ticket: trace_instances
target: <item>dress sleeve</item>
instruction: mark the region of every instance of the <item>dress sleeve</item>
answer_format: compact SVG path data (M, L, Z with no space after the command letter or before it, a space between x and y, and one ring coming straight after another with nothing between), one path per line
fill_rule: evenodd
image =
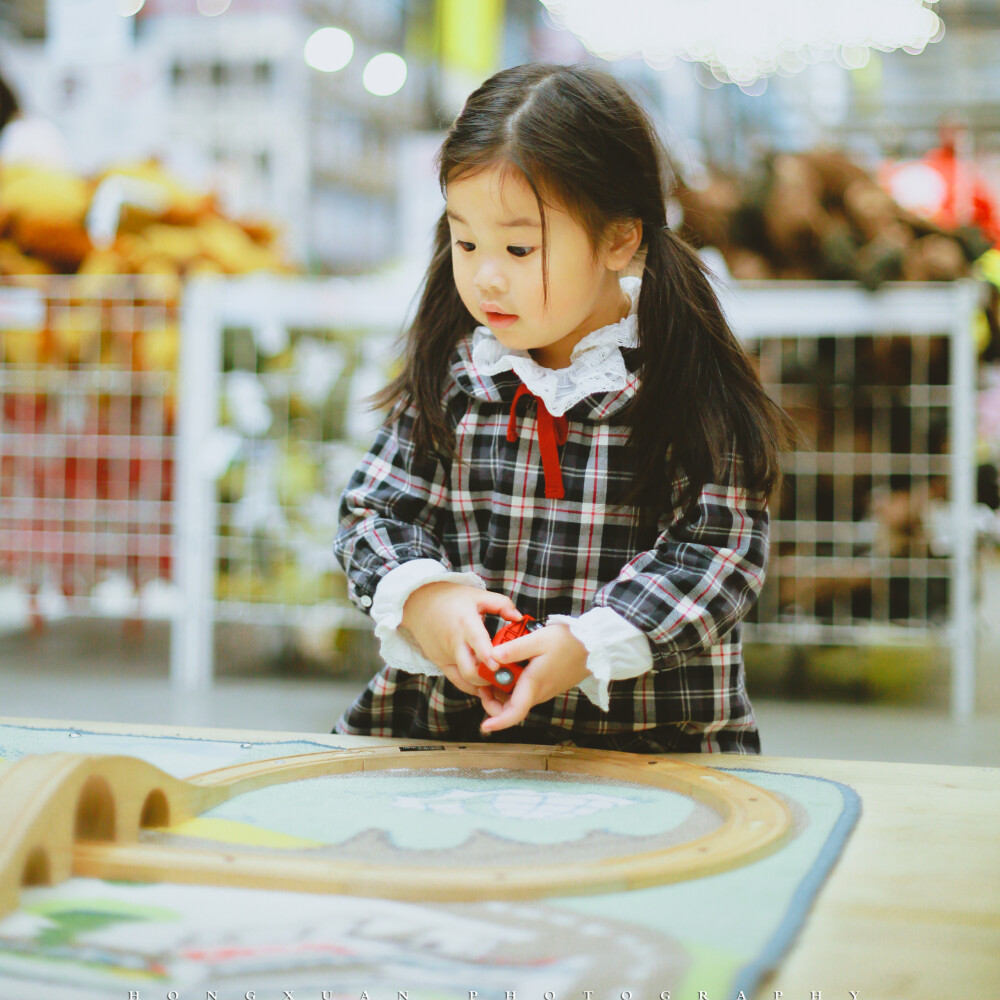
M596 593L594 607L608 607L645 634L651 648L653 670L678 666L690 655L717 644L752 608L763 584L768 553L769 516L765 497L745 490L734 475L727 483L705 485L692 509L662 528L653 546L633 557L612 580Z
M453 569L440 540L440 520L449 500L448 473L445 460L424 450L419 453L413 446L412 433L415 412L411 406L380 429L373 445L351 477L341 498L339 528L334 545L334 551L347 576L349 597L361 607L370 610L379 583L391 571L412 560L433 560L448 571Z

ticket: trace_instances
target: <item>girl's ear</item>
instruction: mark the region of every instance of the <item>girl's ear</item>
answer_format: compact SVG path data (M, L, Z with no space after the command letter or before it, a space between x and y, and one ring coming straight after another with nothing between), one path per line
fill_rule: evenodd
M638 219L613 223L608 232L601 254L601 263L611 271L622 271L628 266L639 247L642 241L642 222Z

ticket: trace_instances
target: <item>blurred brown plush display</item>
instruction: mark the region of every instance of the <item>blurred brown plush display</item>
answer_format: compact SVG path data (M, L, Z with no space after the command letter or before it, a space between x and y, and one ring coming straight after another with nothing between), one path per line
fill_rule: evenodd
M698 186L679 181L673 195L684 213L682 234L697 247L714 246L722 253L735 279L854 280L871 289L894 280L947 281L968 275L970 264L991 246L987 238L973 226L947 232L898 205L870 173L837 149L816 149L805 153L770 153L743 177L711 170Z

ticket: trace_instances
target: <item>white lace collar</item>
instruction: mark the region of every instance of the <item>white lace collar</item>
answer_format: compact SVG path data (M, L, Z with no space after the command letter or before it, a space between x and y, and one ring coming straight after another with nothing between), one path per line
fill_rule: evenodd
M626 388L630 378L621 349L637 347L637 308L640 280L634 276L620 279L621 288L631 299L630 313L621 321L595 330L583 337L573 349L569 366L559 369L546 368L534 361L528 352L505 348L487 327L481 325L474 330L471 363L480 374L491 376L506 371L513 371L531 392L542 399L552 416L560 416L583 399L596 393L619 392Z

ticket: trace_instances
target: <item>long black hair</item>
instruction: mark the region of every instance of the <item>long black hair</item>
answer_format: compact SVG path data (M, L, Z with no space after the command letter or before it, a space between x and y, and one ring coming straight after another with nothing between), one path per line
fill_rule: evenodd
M2 76L0 76L0 131L21 111L18 100L14 92L10 86Z
M536 196L541 217L543 277L547 276L546 201L564 206L587 232L595 249L616 224L638 221L643 229L639 252L645 259L637 310L639 388L626 411L634 473L631 501L641 507L647 526L663 508L679 471L687 481L676 502L689 509L707 483L722 481L735 457L740 463L739 483L755 493L770 494L779 479L779 453L788 436L788 419L764 391L751 362L729 328L699 255L667 226L666 214L666 157L651 121L625 88L609 75L589 67L529 64L498 72L469 97L437 154L442 192L451 180L493 166L519 171ZM455 444L440 403L453 349L477 323L461 300L452 275L450 230L444 213L437 224L434 251L415 318L406 336L404 368L375 400L388 408L416 404L415 445L450 456Z

